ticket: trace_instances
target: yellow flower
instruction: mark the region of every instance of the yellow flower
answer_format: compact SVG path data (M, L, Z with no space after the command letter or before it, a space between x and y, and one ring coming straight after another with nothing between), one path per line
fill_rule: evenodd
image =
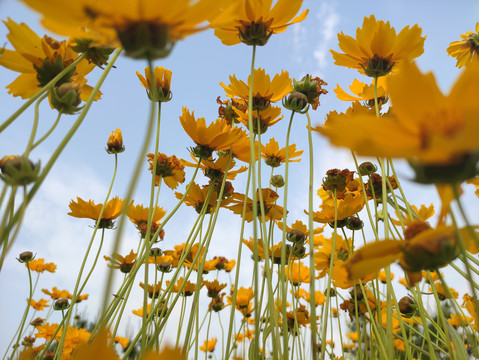
M408 226L417 221L425 221L434 215L434 207L432 203L429 207L424 206L426 205L421 205L419 211L415 205L411 205L411 209L413 216L412 220L407 212L403 212L399 215L396 210L396 215L403 217L403 222L404 226ZM396 226L401 226L401 221L394 219L390 219Z
M177 348L169 347L167 344L160 353L157 349L156 351L151 350L147 350L146 354L140 359L143 360L186 360L185 356L184 356L182 351L181 348Z
M120 216L122 212L124 205L124 201L119 199L119 197L115 197L107 202L104 208L103 213L101 219L99 219L103 204L95 204L93 200L90 200L87 202L78 197L77 198L77 202L71 201L69 207L71 211L68 215L78 218L88 218L97 221L98 219L100 223L99 226L101 228L113 228L113 220Z
M51 293L50 291L46 289L42 289L42 292L45 294L50 296L53 300L70 298L73 296L66 290L60 290L56 287L53 287Z
M216 278L215 280L211 282L206 280L203 280L203 285L207 288L208 292L208 296L214 298L218 297L220 292L228 285L225 283L220 284Z
M32 299L31 300L27 299L27 302L30 301L30 306L34 308L37 311L42 311L45 307L49 307L51 305L48 305L48 300L46 300L42 298L38 301L36 301Z
M206 201L209 200L206 206L205 213L210 214L214 208L217 201L218 194L215 190L211 190L211 193L208 199L208 194L210 191L210 187L209 185L201 187L197 184L193 182L190 190L184 200L184 202L187 206L191 206L195 208L195 211L199 214L205 205ZM175 192L176 197L180 200L183 196L183 193ZM222 205L228 203L223 201Z
M79 346L78 347L73 354L71 360L87 360L95 358L105 360L120 360L109 340L110 335L108 330L104 329L97 334L91 342L85 343ZM118 337L115 337L115 343ZM128 339L121 338L126 340L128 343Z
M173 190L176 189L179 183L183 183L185 181L185 177L184 166L180 160L174 155L169 157L162 153L158 153L157 158L156 172L155 181L155 185L159 186L160 176L167 186ZM149 166L148 170L153 171L154 154L150 153L147 156L147 161L149 162Z
M319 291L315 291L315 306L319 306L324 304L326 299L324 294L321 291L317 290ZM303 289L299 288L296 296L305 300L309 303L311 299L311 294Z
M391 27L389 22L377 21L373 14L369 18L365 17L362 28L358 28L356 32L356 39L342 33L338 34L339 46L344 53L339 53L335 51L331 50L336 65L356 69L361 73L373 77L377 77L386 75L391 71L395 64L403 60L408 61L420 56L424 50L424 43L425 37L421 37L422 29L416 24L411 28L408 26L404 28L397 35L395 29Z
M115 343L119 343L123 349L126 349L129 343L129 339L124 337L116 336L115 335L114 341Z
M297 286L301 283L310 283L310 271L309 267L305 266L300 262L293 262L292 264L285 267L286 278L291 282L293 286Z
M474 185L476 190L475 193L478 198L479 196L479 176L474 178L473 178L466 181L467 184L472 184Z
M360 110L356 104L352 109L341 115L330 113L324 126L315 129L328 137L332 143L338 146L345 146L357 152L361 155L405 158L414 162L418 181L427 182L441 182L460 181L474 176L475 160L473 153L479 149L479 144L475 136L479 131L479 105L474 99L479 84L479 59L472 62L460 76L448 96L444 96L438 88L432 75L420 73L416 65L404 62L397 73L388 77L387 82L392 104L390 113L379 118L370 110Z
M117 253L113 253L111 257L104 256L104 260L112 262L111 263L106 265L111 268L120 269L121 272L125 273L129 273L133 267L136 261L137 254L132 251L134 250L131 250L129 254L124 257Z
M211 156L213 151L222 150L228 150L236 141L241 139L244 136L239 128L231 128L224 120L218 119L207 127L204 118L195 119L194 112L190 113L186 107L183 107L183 112L180 121L185 131L198 146L192 150L196 157L203 159L209 159Z
M226 178L230 180L234 180L237 174L245 172L249 168L243 166L236 170L232 170L236 164L236 163L233 159L229 160L228 156L219 156L216 160L208 159L201 159L199 167L203 171L205 176L211 179L221 183L224 177L224 173L228 170L227 176ZM191 163L183 160L183 165L196 168L198 165L198 160L191 154L192 158L194 159L195 163ZM229 167L227 166L229 161Z
M39 258L28 262L25 265L29 267L31 271L35 271L41 273L45 271L47 271L53 273L55 272L57 266L53 263L45 263L45 261L43 258Z
M279 196L276 192L268 188L264 189L261 189L262 193L265 222L271 219L280 220L283 216L283 208L275 204L275 203ZM227 207L231 210L236 214L243 215L243 210L244 203L246 200L246 209L245 220L249 222L253 221L253 200L246 196L242 194L234 193L231 198L231 202L232 204ZM259 188L257 191L257 202L258 200L257 209L257 216L260 217L262 216L261 211L261 206L259 196Z
M265 109L253 111L253 117L252 121L253 127L253 132L256 134L262 134L266 132L268 128L283 119L283 115L281 115L281 107L276 107L270 106ZM235 108L234 111L238 115L237 120L247 127L248 127L248 109L240 110Z
M251 301L254 297L254 292L252 288L244 288L242 287L237 290L236 297L236 307L239 309L248 307ZM228 296L228 301L231 305L232 303L232 297Z
M450 314L450 318L447 319L448 323L455 328L462 327L466 327L473 322L473 318L468 316L464 316L460 313Z
M447 290L442 283L438 282L434 284L439 297L441 299L452 298L457 299L459 295L458 294L456 290L450 287L449 286ZM432 287L429 287L429 291L433 293Z
M200 347L200 350L204 352L212 352L216 349L215 348L217 342L217 338L213 338L209 340L205 340L204 344Z
M43 23L51 30L67 35L74 34L79 37L85 37L97 39L104 44L118 46L120 42L127 55L136 58L153 59L168 56L176 41L206 28L201 25L208 17L216 15L218 4L213 0L203 0L195 1L189 0L169 1L165 0L157 1L152 0L144 1L139 0L110 2L83 0L73 2L57 0L46 2L39 0L25 0L24 2L44 15ZM79 33L78 28L87 28L88 32Z
M127 215L131 222L135 224L140 233L142 237L145 237L147 232L149 208L142 205L141 204L134 206L131 204L128 209ZM166 210L158 206L153 211L152 219L151 224L150 235L153 235L158 229L161 224L160 221L166 214ZM163 228L160 232L159 237L162 241L164 234Z
M461 34L460 36L462 40L452 42L447 49L447 54L457 59L456 65L459 69L469 64L472 60L474 56L477 52L479 48L479 21L475 27L475 32L469 31L464 34Z
M171 288L171 292L177 293L181 292L184 296L192 296L195 291L197 287L197 285L181 277L177 281L175 285ZM166 286L168 287L170 283L170 281L166 281ZM200 289L204 284L203 283L199 285Z
M350 192L345 195L343 199L337 199L337 216L336 220L343 220L356 214L361 211L365 204L364 197L361 193L354 193ZM335 208L334 204L328 201L324 201L320 206L321 211L313 212L313 220L317 222L324 223L334 223L335 219Z
M289 25L300 22L306 18L308 10L303 11L299 16L293 18L298 12L302 4L302 0L278 0L271 9L272 1L240 0L225 9L216 19L211 22L211 26L215 28L215 35L226 45L234 45L242 42L248 45L257 45L262 46L266 44L270 36L274 33L279 33L285 31Z
M110 154L115 154L123 152L125 150L125 146L123 145L123 141L122 134L120 129L117 129L111 133L107 142L107 147L106 151Z
M353 95L349 94L338 85L334 91L338 99L345 101L365 101L368 106L374 106L374 79L372 84L368 85L356 79L354 79L352 84L349 87ZM386 90L386 82L384 77L378 78L377 94L378 100L380 104L384 103L387 95Z
M258 248L257 253L255 253L254 246L254 240L255 239L251 238L249 240L243 239L242 241L250 250L253 254L253 256L257 258L259 260L264 260L265 258L265 253L262 239L257 239L257 244Z
M24 23L18 24L9 18L5 23L9 30L8 39L16 51L5 49L0 59L0 65L17 72L22 73L12 83L7 86L8 92L14 96L19 96L24 99L30 98L34 95L44 86L77 58L78 54L72 50L70 41L58 41L46 35L42 38L37 35ZM56 86L69 82L73 82L81 87L81 99L87 100L91 93L93 87L87 86L85 77L96 66L85 60L79 63L76 67L57 82ZM96 100L100 98L100 92L95 99Z
M264 110L269 106L271 102L275 102L280 100L292 90L292 82L287 71L282 71L281 74L276 74L272 81L268 74L266 74L264 69L259 68L254 70L253 95L253 110ZM237 80L235 74L229 77L230 81L230 85L226 86L223 82L220 83L229 98L238 98L245 102L247 102L249 98L249 84L251 80L251 74L248 78L247 84L241 80Z
M265 159L266 164L272 167L277 167L286 162L286 147L280 149L277 141L272 137L268 144L267 144L261 148L261 155L263 159ZM294 159L300 156L303 152L303 150L296 151L296 145L292 143L289 147L289 162L299 162L301 159Z
M151 78L150 69L151 68L147 67L145 69L146 80L141 73L137 71L136 73L141 82L143 86L146 90L149 98L153 101L164 102L171 100L172 94L170 90L172 71L163 67L155 67L153 71L154 78L152 82ZM151 87L153 82L154 88Z

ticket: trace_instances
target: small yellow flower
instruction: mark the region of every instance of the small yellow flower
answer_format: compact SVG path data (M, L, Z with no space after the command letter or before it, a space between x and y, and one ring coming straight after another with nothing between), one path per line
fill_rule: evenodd
M36 301L32 299L31 300L27 299L27 302L30 301L30 306L34 308L37 311L42 311L45 307L49 307L48 302L50 300L46 300L42 298L38 301Z
M475 27L475 32L469 31L464 34L461 34L460 36L462 40L452 42L447 49L447 54L457 59L456 65L459 69L469 64L479 49L479 21Z
M146 235L148 223L149 208L139 204L135 206L131 204L128 209L127 215L131 222L135 224L141 235L144 238ZM166 214L166 210L160 207L156 207L153 211L152 219L151 224L150 235L153 235L158 230L160 225L161 225L160 221ZM159 235L159 239L163 239L164 233L162 228Z
M248 45L256 45L261 46L265 45L270 37L274 33L280 33L286 30L289 25L303 21L308 14L308 10L304 10L299 16L294 17L298 12L302 4L302 0L278 0L271 9L272 1L240 0L228 7L215 19L211 23L211 27L215 28L215 35L226 45L234 45L242 42Z
M262 192L264 215L266 221L269 221L271 219L280 220L283 216L283 208L275 203L279 196L276 192L268 188L266 188L261 190ZM249 222L253 221L253 200L246 196L242 194L234 193L231 198L231 205L228 206L228 209L232 210L236 214L243 215L243 209L244 203L246 200L246 209L245 220ZM257 191L257 198L258 202L257 211L257 216L260 217L262 216L261 211L261 206L259 196L259 188Z
M353 82L349 87L353 95L349 94L338 85L334 91L338 99L345 101L365 101L368 106L374 106L374 80L372 84L368 85L356 79L355 78ZM384 77L378 78L377 94L378 100L380 104L384 103L387 95L386 90L386 82Z
M277 167L282 164L286 162L286 147L280 149L277 141L272 137L268 144L267 144L261 148L261 155L263 159L265 159L267 165L273 167ZM292 143L289 147L289 162L298 162L301 160L298 158L303 152L303 150L296 151L296 145Z
M117 253L113 253L111 257L104 256L104 260L112 262L109 264L106 265L111 268L120 269L121 272L125 273L129 273L133 267L136 261L137 254L132 251L134 250L131 250L129 254L124 257Z
M122 152L125 150L125 146L123 145L123 141L122 134L120 129L117 129L111 133L107 142L107 147L106 151L110 154L117 154Z
M141 73L137 71L136 73L147 93L150 100L160 102L166 102L172 100L172 94L170 90L171 83L172 71L163 67L155 67L153 71L154 78L152 82L150 68L146 66L145 70L146 80Z
M119 343L123 349L126 349L129 343L129 339L124 337L116 336L115 335L114 341L115 343Z
M56 264L52 263L45 263L45 261L43 258L39 258L28 262L28 263L25 264L30 268L30 270L42 273L46 271L53 273L54 273L57 267Z
M293 286L297 286L301 283L310 283L310 271L309 267L305 266L300 262L293 262L292 264L285 267L286 278L290 281Z
M51 292L47 289L42 289L42 292L47 295L48 295L54 300L61 299L65 299L70 298L73 296L66 290L60 290L56 287L53 287Z
M356 32L356 39L342 33L338 34L339 46L344 53L339 53L335 51L331 50L336 65L356 69L361 73L373 77L377 77L387 75L399 61L409 61L421 55L424 50L424 43L425 37L421 37L422 29L416 24L411 28L408 26L404 28L397 35L395 29L391 27L389 22L377 21L373 14L369 18L365 17L363 23L362 28L358 28Z
M205 340L204 344L200 347L200 350L204 352L212 352L216 349L215 348L217 342L217 338L213 338L209 340Z
M77 202L71 200L69 207L71 211L68 215L78 218L88 218L97 221L98 219L100 223L99 226L101 228L113 228L113 220L120 216L122 212L124 205L124 201L119 199L119 197L115 197L107 202L107 203L104 207L103 213L101 219L99 219L100 214L104 204L95 204L93 200L90 200L87 202L77 196Z
M169 157L162 153L158 153L157 158L156 172L155 181L155 185L158 186L160 179L164 181L167 186L173 190L176 189L179 183L183 183L185 181L185 177L184 166L180 160L174 155ZM149 164L148 170L153 171L154 154L150 153L147 156L147 160Z
M292 90L292 82L287 71L282 71L281 74L276 74L272 80L268 74L266 74L264 69L259 68L254 70L253 95L253 110L264 110L269 106L271 102L275 102L280 100ZM220 83L228 97L241 99L243 102L247 102L249 98L249 84L251 80L251 74L248 78L247 84L241 80L237 80L235 74L229 77L230 81L230 85L226 86L224 83Z
M178 293L180 293L185 296L192 296L196 289L197 288L197 284L191 283L190 281L186 280L182 277L177 280L177 281L175 285L171 288L171 292ZM170 283L170 281L166 281L166 286L168 287ZM200 288L205 284L201 283L203 284L198 285Z
M265 109L261 110L254 110L252 118L253 130L254 134L264 134L268 129L271 126L283 119L283 115L281 115L281 108L277 107L270 106ZM239 110L235 108L234 110L237 115L237 120L247 127L248 127L248 122L249 114L247 109L243 109Z

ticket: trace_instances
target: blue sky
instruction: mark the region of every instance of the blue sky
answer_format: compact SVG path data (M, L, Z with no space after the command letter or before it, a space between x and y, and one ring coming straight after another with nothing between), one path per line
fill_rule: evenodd
M74 219L66 215L69 201L77 196L99 202L103 201L113 168L113 158L104 151L108 135L116 128L122 129L126 150L120 157L119 172L112 194L123 196L144 135L149 106L147 97L135 73L144 71L145 63L121 57L102 88L103 96L94 106L74 138L65 150L27 214L25 228L20 234L0 275L0 334L0 351L5 348L20 317L27 296L26 271L13 257L27 249L58 264L58 273L41 275L39 288L61 287L72 290L74 278L91 232L89 220ZM286 69L292 77L299 78L307 73L322 77L329 85L325 88L330 92L321 98L321 107L311 114L313 124L322 123L327 113L333 110L345 110L348 104L337 100L333 91L337 83L346 89L355 77L365 81L355 70L334 66L329 50L338 50L337 33L341 31L353 37L364 17L374 14L377 19L389 20L397 31L408 25L420 24L426 37L424 54L417 61L422 71L433 71L441 89L446 93L459 73L453 58L447 56L446 49L449 43L459 39L459 35L474 29L479 11L479 3L475 1L390 1L331 1L305 0L302 7L311 9L305 22L294 25L284 33L272 36L268 44L257 51L256 67L263 67L271 76ZM209 30L178 42L169 58L156 61L155 65L161 65L173 70L172 88L173 100L163 106L160 142L160 152L189 159L187 148L194 145L182 129L178 119L183 105L195 111L195 115L213 121L217 115L216 96L226 97L218 82L229 83L228 76L234 74L245 81L250 69L251 48L244 45L225 47ZM326 170L354 166L348 152L330 147L327 141L315 136L315 190ZM32 111L28 110L0 136L0 156L24 152L32 121ZM304 218L303 209L307 207L306 151L302 163L290 165L296 175L290 187L290 220L296 216ZM0 0L1 19L9 17L18 22L25 22L40 35L44 32L37 22L39 17L16 0ZM234 259L239 235L234 237L234 246L225 242L232 236L226 224L238 223L238 219L230 214L221 216L211 255L224 255ZM0 122L22 105L22 101L1 90L17 77L16 73L0 67ZM45 163L57 144L75 120L75 116L63 117L54 135L31 155L33 160ZM98 302L94 294L102 288L104 261L100 259L96 278L87 289L92 298L82 308L93 318ZM184 241L187 232L182 222L174 221L166 228L167 236L163 249ZM292 140L300 149L307 149L305 118L299 117L294 120ZM430 203L435 191L430 187L418 186L405 182L414 191L414 203ZM135 198L136 202L147 204L149 183L146 161ZM39 133L46 131L57 115L44 103L41 107ZM265 134L263 144L273 135L284 147L287 120L283 120ZM136 230L129 224L122 247L126 252L137 244ZM168 210L174 206L174 194L164 186L161 197L162 205ZM182 220L186 222L195 219L195 213L189 208L183 210ZM6 42L7 28L0 23L0 44ZM87 78L93 86L100 73L97 69ZM406 178L411 176L406 166L398 168ZM238 181L237 191L244 192L244 181ZM109 254L108 243L101 255ZM139 299L131 308L140 308Z

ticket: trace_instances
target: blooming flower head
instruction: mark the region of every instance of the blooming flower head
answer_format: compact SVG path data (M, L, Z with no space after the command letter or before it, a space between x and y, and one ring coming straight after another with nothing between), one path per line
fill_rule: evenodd
M45 307L49 307L48 302L50 300L41 299L38 301L36 301L32 299L27 299L27 302L30 301L30 306L36 310L37 311L42 311Z
M287 266L286 266L285 270L286 278L290 281L293 286L297 286L301 283L310 283L310 271L309 267L305 266L300 262L294 262Z
M148 222L149 208L144 206L140 204L136 205L131 204L128 210L127 215L131 222L135 224L140 233L142 237L146 237ZM160 225L160 220L166 215L166 210L158 206L153 210L153 214L151 222L150 236L154 234L158 229ZM159 238L163 240L164 233L163 231L160 231Z
M191 186L190 190L184 200L184 203L188 206L192 206L199 215L205 206L204 212L209 215L214 209L215 204L216 206L218 194L214 188L210 190L210 185L205 186L201 187L197 184L193 182ZM178 199L180 199L185 195L181 193L177 192L175 194ZM223 206L229 203L229 200L223 200L221 206Z
M267 144L261 148L261 155L263 159L265 159L266 164L272 167L277 167L286 162L286 147L280 149L277 141L273 138L271 138L268 144ZM298 162L301 160L298 158L303 152L303 150L296 151L296 145L292 143L289 147L289 157L288 161L293 162Z
M239 308L243 308L248 306L248 305L254 297L254 292L252 288L244 288L242 287L237 290L236 297L236 307ZM233 302L229 302L233 299L230 297L228 297L228 302L232 303Z
M333 250L333 238L326 238L324 235L320 234L314 237L314 243L316 248L314 256L315 260L315 269L319 272L318 277L324 277L327 273L329 271L331 256L334 256L334 260L333 264L337 263L336 259L343 260L347 259L349 255L350 240L345 240L341 235L336 235L335 247Z
M0 65L17 72L21 73L16 80L7 86L10 94L26 99L30 98L34 95L51 80L62 71L76 59L78 55L71 47L71 41L58 41L45 35L42 39L35 33L24 23L19 24L10 19L4 22L9 30L8 39L16 51L5 49L0 57ZM87 85L85 77L96 66L84 60L59 80L56 84L56 86L71 82L78 85L81 89L81 100L87 100L93 89Z
M213 282L205 280L202 282L207 289L208 291L208 296L212 298L218 297L220 293L227 285L228 284L224 283L220 284L216 278Z
M107 202L104 207L103 204L95 204L93 200L85 201L77 196L77 202L71 200L69 207L71 211L68 215L79 218L88 218L97 221L99 220L99 228L107 228L111 229L113 226L113 220L121 215L124 205L124 201L119 199L119 197L115 197ZM104 209L100 220L99 218L103 207Z
M137 71L136 73L141 82L143 86L146 90L149 98L153 101L166 102L172 99L172 95L170 89L171 83L172 71L163 67L156 67L153 71L153 75L154 77L152 82L150 68L146 66L145 71L146 80L141 73Z
M57 0L46 3L40 0L24 0L27 4L44 15L43 23L51 30L68 35L74 34L79 37L88 38L93 38L103 44L123 47L127 55L134 58L152 59L166 57L171 51L176 41L203 29L202 24L208 17L215 16L218 7L216 1L210 0L203 0L195 1L189 0L169 1L163 0L159 1L147 0L121 1L113 3L89 0L83 0L72 2ZM80 32L77 28L86 28L89 32Z
M416 24L411 28L408 26L404 28L397 34L395 29L391 27L389 22L377 21L373 14L369 18L365 17L362 28L358 28L356 32L356 39L342 33L338 34L339 46L344 53L339 53L335 51L331 50L336 65L356 69L361 73L373 77L377 77L387 75L397 63L404 60L409 61L421 55L424 50L424 43L425 37L421 37L422 29Z
M209 340L205 340L204 344L200 347L200 350L204 352L212 352L216 349L215 348L217 342L217 338L213 338Z
M223 181L224 173L228 171L226 178L229 180L234 180L237 174L245 172L247 169L247 167L243 166L236 170L232 170L236 164L235 160L231 159L231 161L228 156L219 156L216 160L210 159L201 159L199 162L191 153L191 155L195 162L191 163L183 160L183 165L191 167L197 167L200 161L199 168L204 171L204 175L213 181L221 182Z
M253 0L240 0L225 9L216 19L211 22L211 26L215 28L215 35L226 45L234 45L242 42L248 45L255 45L262 46L266 44L270 36L274 33L279 33L285 31L289 25L300 22L306 18L308 10L303 11L299 16L295 17L299 10L302 4L302 0L278 0L272 8L272 0L257 1Z
M374 81L372 84L368 85L356 79L355 78L349 88L353 95L349 94L338 85L334 91L338 99L345 101L365 101L367 106L372 107L374 106ZM387 101L386 84L385 77L378 78L377 91L377 95L378 101L380 105Z
M459 69L469 64L479 49L479 21L475 27L475 32L469 31L464 34L461 34L460 36L462 40L452 42L447 49L447 54L457 59L456 65Z
M271 102L275 102L280 100L292 90L292 82L287 71L282 71L281 74L276 74L271 81L270 75L266 74L264 69L259 68L254 70L253 93L253 110L262 110L267 108ZM228 97L241 99L242 101L247 102L249 98L249 84L251 80L251 74L248 78L247 84L241 80L237 80L235 74L229 77L230 81L230 85L226 86L224 83L220 83Z
M155 181L155 185L158 186L160 179L164 181L167 186L172 189L176 189L179 183L183 183L185 181L185 177L184 166L180 160L174 155L170 156L169 157L162 153L158 153L157 158L156 172ZM149 166L148 170L153 171L154 154L150 153L147 156L147 161L149 162Z
M185 131L197 145L193 150L194 155L200 158L210 158L213 151L220 150L228 150L232 144L243 137L241 130L238 128L231 128L224 120L218 119L207 127L204 118L195 119L194 112L191 113L186 107L183 107L183 112L180 117L180 121Z
M264 188L266 189L261 189L263 200L263 204L262 204L264 211L265 221L269 221L271 219L280 220L283 216L283 208L275 204L275 203L279 196L276 192L268 188ZM236 214L242 215L243 211L244 202L246 201L246 209L245 220L249 222L253 221L253 200L246 196L238 193L234 193L231 198L231 205L227 206L231 210ZM257 198L258 202L257 207L257 216L260 217L262 216L261 211L261 204L259 198L259 188L257 191Z
M171 289L171 292L178 293L180 293L185 296L190 296L194 293L197 286L197 285L181 277L177 281L173 286ZM170 283L170 281L166 281L166 286L168 287ZM203 283L199 285L200 289L203 285Z
M105 261L110 261L110 263L106 265L111 268L120 269L121 272L125 273L125 274L130 272L134 265L136 261L137 254L132 251L134 250L131 250L129 254L124 257L121 255L117 253L113 253L111 257L104 256Z
M281 108L277 107L270 106L265 109L259 111L257 110L253 111L252 123L253 125L253 132L256 134L262 134L266 132L268 128L283 119L283 115L281 115ZM238 117L237 118L239 122L248 127L248 119L249 115L247 109L243 109L239 110L235 108L234 110Z
M60 290L56 287L53 287L51 292L47 289L42 289L42 292L47 295L48 295L54 300L61 299L65 299L70 298L73 296L66 290Z
M26 267L27 266L33 271L37 272L42 273L46 271L53 273L55 272L57 266L53 263L45 263L45 261L42 257L38 259L32 260L26 263Z

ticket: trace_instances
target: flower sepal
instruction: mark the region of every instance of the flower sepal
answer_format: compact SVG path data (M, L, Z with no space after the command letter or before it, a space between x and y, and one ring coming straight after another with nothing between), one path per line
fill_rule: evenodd
M266 44L273 33L273 31L267 31L269 24L265 24L261 22L255 22L253 21L247 26L245 32L239 27L239 36L242 42L247 45L252 45L263 46ZM271 19L270 23L273 21Z
M68 82L54 88L50 93L50 100L53 107L63 114L67 114L71 115L76 113L80 111L83 107L83 106L80 107L81 102L80 93L81 91L79 86L70 82Z
M103 69L103 65L108 65L108 61L109 57L114 50L114 48L105 46L94 46L95 42L94 40L85 38L74 38L75 44L70 47L77 53L85 53L85 58L90 62Z
M386 59L378 57L376 54L374 57L368 60L367 67L365 67L361 64L360 64L365 74L370 77L376 78L388 75L391 71L394 65L394 62L391 62L389 58Z
M6 156L0 159L0 167L1 173L0 178L8 184L11 185L18 185L25 186L37 180L40 170L40 162L35 164L30 160L23 156L14 155L12 156Z
M293 92L282 100L283 107L292 111L297 112L302 114L306 113L309 109L308 99L307 96L300 92Z

